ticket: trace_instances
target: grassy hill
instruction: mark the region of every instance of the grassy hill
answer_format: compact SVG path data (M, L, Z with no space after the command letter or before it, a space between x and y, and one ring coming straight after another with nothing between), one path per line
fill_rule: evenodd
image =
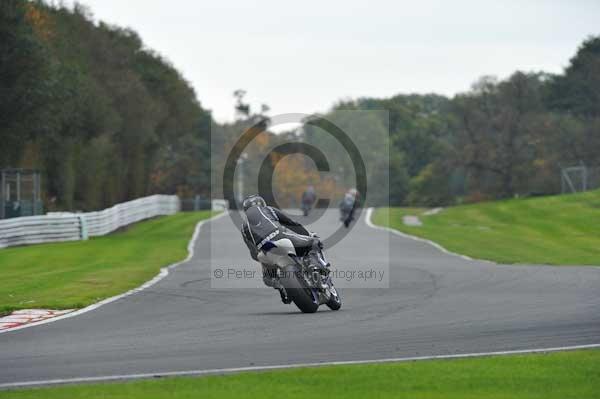
M406 233L435 241L449 250L476 258L490 260L502 263L526 263L564 265L600 265L600 190L579 194L507 200L459 206L448 208L435 215L425 216L422 209L408 208L377 209L373 218L374 223L394 228ZM410 227L403 224L402 217L408 214L419 216L424 225L418 227Z
M85 241L58 243L9 248L0 250L0 314L19 309L34 308L64 309L84 307L105 298L113 296L136 287L155 276L161 268L185 258L187 254L187 245L198 222L211 216L211 211L181 213L138 223L123 231Z

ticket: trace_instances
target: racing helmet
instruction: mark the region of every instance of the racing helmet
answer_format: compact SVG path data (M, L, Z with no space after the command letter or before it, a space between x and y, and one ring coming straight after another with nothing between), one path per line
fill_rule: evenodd
M243 210L246 211L251 207L254 206L266 207L266 203L264 199L260 196L256 194L254 194L245 198L242 204Z

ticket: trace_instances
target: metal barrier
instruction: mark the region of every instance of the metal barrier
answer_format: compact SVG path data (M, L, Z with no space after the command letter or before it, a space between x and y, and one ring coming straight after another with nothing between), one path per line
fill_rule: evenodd
M78 240L86 239L90 236L101 236L133 223L160 215L169 215L177 213L180 209L180 202L178 196L154 195L119 204L101 211L85 213L51 213L44 216L21 217L0 221L0 248L19 245Z

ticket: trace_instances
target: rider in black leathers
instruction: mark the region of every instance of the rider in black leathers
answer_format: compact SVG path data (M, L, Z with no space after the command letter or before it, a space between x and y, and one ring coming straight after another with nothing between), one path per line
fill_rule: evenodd
M359 203L360 195L358 191L354 188L347 191L339 205L341 213L340 219L347 228L354 219L354 214L356 209L360 206Z
M268 206L262 197L255 195L251 195L244 200L242 205L245 213L246 219L241 229L241 233L253 259L260 262L258 256L261 251L267 251L271 241L275 241L282 238L287 238L293 243L297 256L304 256L313 246L315 240L320 244L317 236L307 230L299 223L293 220L278 209ZM277 276L277 266L262 263L263 271L263 281L266 285L279 290L283 303L291 303Z

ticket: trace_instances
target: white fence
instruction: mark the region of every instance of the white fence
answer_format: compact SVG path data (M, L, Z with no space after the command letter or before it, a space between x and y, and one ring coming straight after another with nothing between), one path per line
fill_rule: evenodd
M19 245L64 241L70 241L86 239L90 236L99 236L107 234L129 224L160 215L169 215L178 212L180 208L180 202L177 196L156 195L118 204L102 211L85 213L51 213L44 216L22 217L0 221L0 248Z

